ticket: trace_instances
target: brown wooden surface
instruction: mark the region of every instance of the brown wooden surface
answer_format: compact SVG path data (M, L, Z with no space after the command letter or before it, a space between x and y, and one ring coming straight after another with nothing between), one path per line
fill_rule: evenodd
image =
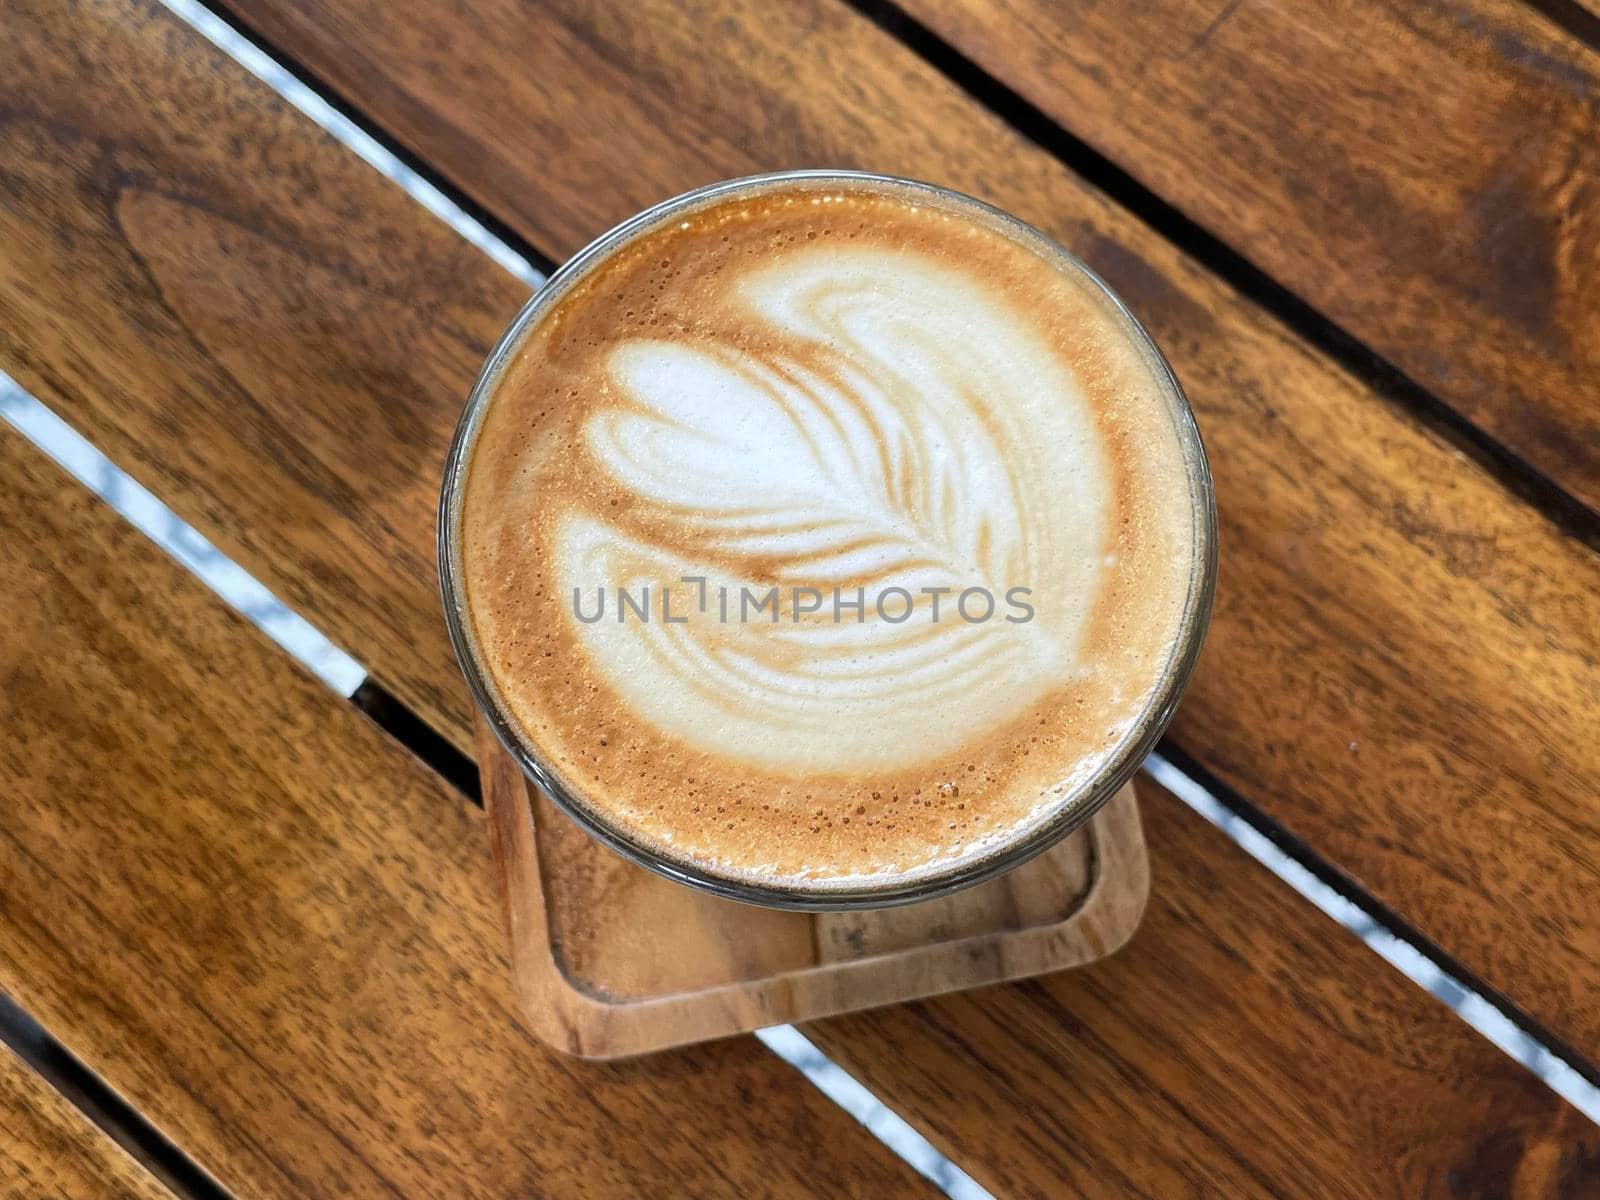
M1567 540L1488 477L984 113L888 37L848 11L827 5L540 5L275 7L251 0L251 15L547 252L564 255L605 224L684 186L764 167L837 162L920 175L982 194L1054 233L1103 273L1153 329L1194 399L1217 473L1223 569L1210 645L1175 730L1181 745L1557 1034L1591 1057L1600 1049L1600 867L1597 861L1600 575L1594 554ZM480 347L518 290L359 163L306 135L303 123L161 15L131 35L103 7L56 22L101 69L88 86L36 65L23 93L51 117L13 116L6 137L44 158L11 187L30 201L0 216L18 253L0 276L0 354L12 370L408 698L464 740L427 560L437 463ZM79 312L107 325L107 348L66 336ZM278 419L242 440L238 415L294 409L303 417ZM21 61L48 62L51 38L20 25L38 49ZM718 70L704 70L708 30L716 31ZM439 330L470 331L445 353ZM353 223L382 237L345 238Z
M1524 4L1484 0L1391 4L1378 0L1343 0L1310 8L1245 0L1102 0L1064 5L1042 0L901 0L903 8L1593 507L1600 504L1600 57Z
M373 666L390 689L469 751L468 702L441 626L431 533L446 443L477 366L527 291L154 0L21 0L7 4L5 105L0 119L0 364L342 647Z
M803 1029L821 1048L927 1134L995 1195L1167 1197L1490 1197L1547 1200L1600 1195L1600 1130L1572 1109L1552 1110L1550 1092L1371 952L1289 891L1219 831L1143 776L1139 788L1152 870L1151 898L1139 931L1126 949L1086 970L826 1021Z
M745 1039L603 1068L543 1051L513 1023L510 977L489 895L485 822L406 754L296 668L132 530L10 432L0 432L0 602L12 617L2 631L0 783L12 807L0 829L0 985L238 1196L637 1194L664 1190L769 1195L800 1178L805 1194L889 1195L914 1188L883 1149L784 1065ZM1460 1172L1471 1188L1530 1178L1544 1196L1591 1180L1596 1130L1536 1080L1331 925L1187 811L1149 790L1159 873L1155 920L1105 965L1013 987L813 1028L817 1036L1001 1193L1059 1195L1063 1176L1096 1190L1168 1195L1171 1180L1236 1183L1231 1194L1318 1195L1328 1179L1364 1194L1412 1194ZM1098 985L1069 982L1105 969Z
M25 477L41 489L24 538L0 536L0 585L36 587L8 632L57 656L5 662L7 688L32 671L28 735L0 750L0 769L51 787L49 805L21 796L29 823L1 826L0 881L0 980L189 1147L245 1164L255 1191L350 1194L412 1177L446 1181L466 1162L525 1186L660 1184L652 1151L765 1191L800 1128L811 1182L830 1187L828 1152L856 1153L801 1099L774 1113L763 1068L736 1046L640 1072L571 1066L440 1023L438 1011L506 1018L478 865L483 832L426 774L300 676L37 462L4 472L9 503ZM0 362L102 439L460 740L462 705L425 636L426 539L419 534L450 404L429 396L475 355L514 289L161 13L111 4L12 12L8 33L22 43L0 132ZM1551 864L1549 846L1588 847L1572 815L1593 767L1566 739L1588 716L1593 579L1584 559L1474 472L966 106L854 19L826 10L749 15L718 30L793 68L746 120L699 144L669 122L626 130L685 142L651 147L672 172L702 152L719 162L851 145L1002 200L1083 250L1152 321L1211 416L1244 509L1229 519L1253 580L1227 619L1266 622L1259 602L1290 599L1306 612L1204 679L1225 702L1244 662L1263 668L1250 686L1303 707L1221 746L1212 762L1266 803L1289 768L1315 718L1375 700L1379 748L1353 776L1371 783L1396 761L1416 767L1394 791L1311 792L1325 822L1350 815L1447 888L1433 918L1486 882L1484 942L1533 930L1555 947L1523 944L1498 966L1533 966L1524 996L1561 1001L1560 972L1593 957L1585 864ZM817 1034L992 1185L1037 1192L1221 1187L1234 1193L1590 1194L1594 1187L1593 1128L1361 949L1326 942L1329 926L1184 810L1156 804L1158 894L1151 954L1132 947L1103 970L821 1025ZM1452 860L1395 834L1429 834L1428 785L1475 831L1471 800L1507 830L1502 863L1478 846ZM746 1094L741 1141L708 1146L676 1102L729 1083ZM635 71L650 39L588 42L643 80L625 103L647 109L704 78ZM1448 626L1414 659L1370 638L1371 619L1395 613ZM726 106L660 110L737 123L764 60L753 60ZM604 1103L634 1122L627 1139L589 1109ZM842 60L850 106L818 85ZM1462 649L1486 640L1490 667L1462 665ZM1494 721L1531 698L1536 710L1502 731ZM614 147L575 128L579 146L604 159ZM1494 924L1496 891L1526 908ZM222 825L238 842L191 836ZM464 1074L495 1103L472 1104ZM1512 763L1508 790L1487 763ZM1451 874L1464 860L1495 878ZM1594 1020L1580 996L1572 1028Z
M0 720L8 735L0 743L0 987L238 1197L479 1197L700 1194L713 1187L735 1195L929 1195L925 1184L792 1068L748 1038L666 1055L633 1069L580 1063L543 1048L518 1024L489 867L488 829L480 813L287 657L7 427L0 426Z
M0 1042L0 1200L91 1200L94 1196L126 1200L172 1200L172 1194L4 1045Z
M476 723L477 754L512 948L512 968L529 1026L549 1044L588 1058L612 1058L1088 964L1120 949L1134 932L1148 892L1148 872L1133 787L1127 786L1076 835L999 879L940 898L883 910L808 914L764 909L696 892L628 862L591 838L530 784L481 718Z

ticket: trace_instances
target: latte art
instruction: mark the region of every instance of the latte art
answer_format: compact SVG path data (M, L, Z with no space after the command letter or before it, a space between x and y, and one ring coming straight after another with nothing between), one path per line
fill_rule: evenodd
M842 191L795 184L691 211L638 238L570 285L525 337L487 407L469 465L462 517L463 562L473 635L502 706L567 792L626 837L721 876L820 887L911 877L983 856L1068 803L1135 726L1164 675L1190 585L1194 512L1169 383L1099 288L999 223L866 185Z
M726 285L765 350L759 356L728 341L623 340L605 359L616 401L588 415L583 440L598 467L656 513L652 541L636 542L602 519L570 513L557 528L553 566L562 595L605 583L662 593L673 579L718 577L751 594L766 580L833 598L846 589L900 589L915 610L975 588L990 597L1029 588L1045 616L1027 626L866 619L836 622L825 609L773 623L725 622L691 609L676 626L666 620L584 624L578 641L612 688L657 729L712 753L780 771L815 769L823 745L830 770L904 767L978 738L1026 709L1071 671L1078 634L1101 569L1108 491L1098 446L1077 435L1092 419L1071 374L972 277L902 253L796 249ZM1037 511L1074 513L1072 521L1027 519Z

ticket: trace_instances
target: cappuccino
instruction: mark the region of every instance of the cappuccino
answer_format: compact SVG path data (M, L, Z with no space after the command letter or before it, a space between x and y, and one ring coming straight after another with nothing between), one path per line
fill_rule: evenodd
M1097 280L1035 233L984 206L909 182L833 176L784 178L717 191L654 218L566 278L503 355L461 462L458 583L471 656L503 722L571 806L614 839L691 877L818 896L899 888L958 874L1055 825L1160 725L1192 658L1211 545L1198 448L1184 403L1158 354Z

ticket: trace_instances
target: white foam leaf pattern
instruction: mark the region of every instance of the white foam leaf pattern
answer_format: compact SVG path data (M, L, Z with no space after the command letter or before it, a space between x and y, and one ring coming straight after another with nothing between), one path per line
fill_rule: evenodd
M1001 297L960 271L900 254L801 251L741 281L738 297L770 336L758 354L713 341L634 340L615 348L609 366L618 401L594 411L585 427L587 450L651 515L652 538L640 541L594 515L568 513L557 531L563 589L643 589L675 584L674 611L692 617L686 624L606 620L576 626L589 655L610 683L657 726L700 747L779 770L893 768L957 746L1021 711L1072 669L1072 654L1098 571L1108 485L1072 373ZM820 614L739 622L740 588L762 596L771 586L817 588L826 598ZM996 599L996 617L982 625L951 618L957 592L981 587ZM912 618L899 624L877 619L871 598L887 587L903 587L917 599ZM834 621L830 600L836 587L850 597L859 586L868 596L867 619ZM1004 622L1006 591L1029 587L1036 617L1026 625ZM683 575L707 577L713 597L706 613L695 612ZM925 588L950 588L939 622L931 621ZM716 587L730 589L733 621L719 621Z

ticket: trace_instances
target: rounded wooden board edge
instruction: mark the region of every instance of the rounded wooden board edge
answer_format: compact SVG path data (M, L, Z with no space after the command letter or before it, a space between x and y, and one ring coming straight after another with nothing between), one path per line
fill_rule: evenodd
M858 961L823 963L758 979L719 984L704 990L613 1002L584 990L566 975L552 950L546 900L539 874L534 817L527 779L482 720L477 720L476 745L518 996L530 1031L557 1050L587 1059L626 1058L792 1022L806 1021L1030 977L1090 963L1116 952L1134 935L1148 899L1150 872L1134 786L1129 782L1084 828L1093 845L1094 877L1088 892L1066 920L1049 925L983 934Z

